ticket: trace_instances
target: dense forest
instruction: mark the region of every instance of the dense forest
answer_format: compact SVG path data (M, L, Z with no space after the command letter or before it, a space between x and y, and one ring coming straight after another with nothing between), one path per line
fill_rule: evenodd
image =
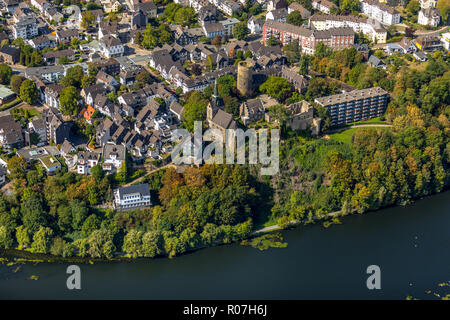
M46 177L38 167L23 174L23 168L27 165L15 156L10 163L17 162L13 173L16 192L10 197L0 197L0 247L26 249L32 252L49 253L66 257L76 256L99 258L110 258L122 250L133 257L153 257L157 255L166 255L170 257L192 249L217 243L227 243L248 237L253 228L252 219L259 197L245 170L237 166L208 166L187 168L183 174L179 174L173 169L162 170L147 178L152 190L152 201L158 204L151 209L122 212L115 212L111 209L101 209L95 204L105 201L111 201L110 178L97 171L90 177L82 177L72 173L60 171L57 175Z

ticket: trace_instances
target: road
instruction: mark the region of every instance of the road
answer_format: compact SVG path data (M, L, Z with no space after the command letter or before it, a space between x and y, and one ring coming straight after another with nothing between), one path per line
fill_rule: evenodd
M327 131L326 134L329 134L355 128L374 127L392 127L392 125L390 124L380 124L372 123L374 124L369 123L367 124L363 124L355 125L344 127L338 128L331 130Z
M279 225L272 225L274 226L269 226L255 231L251 234L255 235L260 233L264 233L285 229ZM287 226L294 226L300 223L300 222L296 220L293 220L289 222L288 221ZM340 211L336 211L327 214L328 217L333 217L338 214L340 213ZM320 220L322 219L316 218L314 216L313 220Z
M122 186L125 187L129 186L139 181L144 179L147 176L159 170L160 170L171 167L173 168L177 168L176 167L174 164L170 163L168 164L163 166L152 170L148 171L147 172L145 175L138 178Z
M432 31L426 30L418 30L414 32L415 37L416 36L433 35L439 36L440 33L446 30L450 26L443 26L443 27L437 30Z
M22 101L15 106L7 109L0 112L0 117L6 116L11 114L10 111L16 108L18 108L24 104L24 102Z

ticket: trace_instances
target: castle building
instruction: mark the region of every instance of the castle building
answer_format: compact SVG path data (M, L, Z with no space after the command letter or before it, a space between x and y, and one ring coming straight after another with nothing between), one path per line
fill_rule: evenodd
M287 107L291 114L291 117L287 121L287 125L293 129L291 130L311 130L312 135L318 135L320 129L320 125L321 119L317 118L314 118L314 107L305 100L302 101L294 103L288 106Z
M241 61L238 65L237 86L237 88L241 94L241 95L245 96L249 96L251 95L253 91L252 84L252 66L250 65L245 61Z

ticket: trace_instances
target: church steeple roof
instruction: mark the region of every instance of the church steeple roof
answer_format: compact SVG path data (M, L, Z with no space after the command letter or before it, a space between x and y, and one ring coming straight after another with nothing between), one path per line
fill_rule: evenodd
M222 99L218 93L217 84L217 79L215 79L213 95L212 96L211 102L210 102L212 107L217 109L218 108L222 108L223 104L223 103Z

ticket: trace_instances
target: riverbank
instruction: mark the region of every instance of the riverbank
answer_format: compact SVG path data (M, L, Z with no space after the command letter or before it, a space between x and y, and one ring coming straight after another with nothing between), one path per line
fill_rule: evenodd
M117 252L113 258L109 259L105 259L85 257L70 257L54 256L49 254L33 253L25 250L11 249L0 249L0 262L6 258L6 262L23 263L68 263L89 264L111 262L132 262L138 260L151 260L165 258L170 258L165 255L159 255L153 258L144 258L146 257L133 258L122 252ZM340 216L341 211L337 211L326 214L323 218L314 217L312 221L304 220L300 221L294 220L289 222L284 225L274 225L265 227L254 231L247 237L236 241L226 242L217 242L209 246L199 246L187 251L181 255L190 254L205 249L239 243L242 241L247 240L267 234L281 231L289 229L296 229L302 226L328 221L335 217L348 217L354 215L364 215L381 211L391 208L406 207L398 205L379 209L374 211L367 211L362 214L355 212ZM419 199L412 200L407 205L413 205L416 201L424 199ZM425 199L434 196L438 194L427 196ZM448 191L446 190L439 194L440 194Z
M14 273L15 266L0 265L0 298L7 299L209 299L395 299L405 300L409 296L419 299L438 299L429 290L445 296L449 287L441 287L437 285L449 281L448 226L450 222L450 192L426 198L406 207L392 207L367 214L346 216L343 224L324 230L321 224L311 224L301 229L282 230L283 240L289 244L284 248L273 248L263 251L236 243L197 251L192 254L184 254L173 259L138 259L128 263L117 262L86 264L80 265L82 290L68 290L66 286L67 276L66 269L69 264L53 263L23 264L18 272ZM368 290L366 286L367 275L366 268L373 263L381 267L381 290ZM29 280L31 274L39 277L37 281Z

